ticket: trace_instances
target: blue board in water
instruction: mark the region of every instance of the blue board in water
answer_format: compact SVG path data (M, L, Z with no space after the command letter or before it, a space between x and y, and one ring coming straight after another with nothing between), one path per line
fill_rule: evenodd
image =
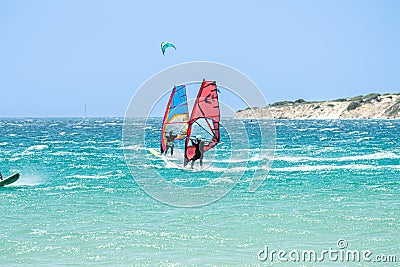
M4 187L3 186L11 184L18 180L20 175L18 174L20 173L16 173L16 174L10 176L0 181L0 187Z

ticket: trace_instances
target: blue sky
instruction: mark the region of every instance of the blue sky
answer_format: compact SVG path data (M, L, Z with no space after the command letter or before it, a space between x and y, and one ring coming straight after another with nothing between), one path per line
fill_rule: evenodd
M131 98L137 88L148 78L160 70L175 64L191 61L213 61L229 65L240 70L254 81L264 93L269 102L302 98L309 100L331 99L375 92L400 92L400 1L341 0L273 1L184 1L86 1L68 0L49 1L35 0L13 1L1 0L0 5L0 116L82 116L85 102L90 116L123 116ZM177 46L177 51L168 51L165 57L161 55L160 44L164 39L172 42Z

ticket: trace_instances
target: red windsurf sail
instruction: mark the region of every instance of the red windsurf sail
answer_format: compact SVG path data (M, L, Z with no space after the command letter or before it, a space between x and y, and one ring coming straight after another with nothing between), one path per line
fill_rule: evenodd
M212 148L217 145L220 139L219 123L220 119L220 110L219 106L217 86L215 81L207 81L203 80L192 110L191 116L189 122L189 126L187 132L187 136L185 146L185 163L192 159L195 154L196 149L190 140L195 138L200 134L204 143L204 152Z

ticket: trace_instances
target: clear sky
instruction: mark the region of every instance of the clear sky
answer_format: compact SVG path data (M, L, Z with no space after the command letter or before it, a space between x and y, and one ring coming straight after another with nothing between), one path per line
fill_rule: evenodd
M321 100L377 92L400 92L400 0L327 0L231 1L157 1L43 0L0 0L0 116L82 116L85 102L90 116L123 116L131 98L137 88L150 76L169 66L189 61L213 61L229 65L240 70L254 81L264 93L269 102L302 98L309 100ZM169 51L163 57L160 50L160 43L165 40L173 42L177 46L177 51Z

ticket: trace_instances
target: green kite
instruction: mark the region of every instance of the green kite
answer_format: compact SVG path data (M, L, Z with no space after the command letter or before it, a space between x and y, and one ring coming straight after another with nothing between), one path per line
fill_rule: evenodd
M171 43L169 42L167 42L165 41L161 43L161 49L164 56L166 55L164 54L167 48L172 47L176 50L175 46Z

